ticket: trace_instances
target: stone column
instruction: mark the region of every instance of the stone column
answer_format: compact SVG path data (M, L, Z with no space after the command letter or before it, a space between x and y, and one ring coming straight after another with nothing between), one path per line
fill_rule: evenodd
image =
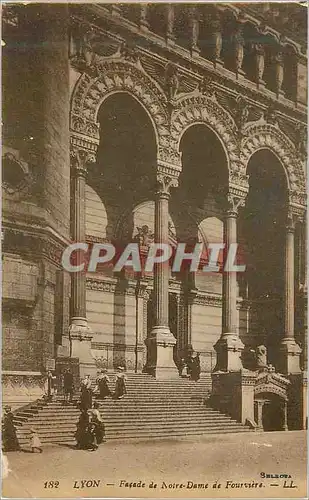
M94 363L90 350L91 350L92 331L88 324L86 316L86 273L84 270L71 274L72 291L71 304L72 313L69 330L70 346L70 357L79 358L81 376L86 373L93 371ZM87 163L94 160L93 153L74 148L71 152L72 193L71 195L73 204L72 217L72 241L85 243L85 192L87 169ZM85 262L85 253L82 251L75 251L76 256L75 261L77 265Z
M222 44L222 32L221 17L219 12L215 7L209 21L208 27L211 38L212 55L212 59L215 69L218 65L218 67L222 67L224 63L221 58Z
M145 346L144 341L145 319L145 302L147 306L146 297L147 293L146 289L148 284L146 280L139 279L136 285L135 295L136 297L136 334L135 357L135 372L141 372L143 367L143 362ZM146 312L147 315L147 309Z
M275 71L275 92L278 99L281 95L283 98L284 94L284 93L282 89L282 86L284 78L284 58L282 50L278 50L274 57Z
M265 51L264 47L262 43L255 43L253 46L253 52L255 60L255 80L258 88L260 89L265 87L265 82L263 79L264 72L265 66Z
M244 56L244 45L245 43L243 35L243 27L242 23L238 22L236 26L235 30L232 36L232 43L234 55L234 67L237 80L240 76L244 76L244 72L242 69L243 60Z
M167 7L167 15L166 34L166 40L167 44L172 43L175 41L174 30L175 10L175 8L173 4L168 4Z
M147 340L148 350L148 362L147 371L157 378L162 379L178 377L178 372L173 359L173 348L176 343L176 339L171 332L169 326L169 277L170 271L168 262L156 264L154 270L154 291L155 313L155 324ZM155 202L155 243L168 243L169 239L168 229L169 207L170 188L178 185L176 177L171 177L164 174L159 174L157 178L158 182L158 187Z
M294 289L295 285L294 278L294 242L295 220L295 216L291 210L289 210L286 229L285 266L285 285L284 308L284 332L280 347L280 370L285 374L293 374L300 373L300 356L301 350L294 337Z
M194 56L198 56L200 52L199 45L198 47L199 31L199 15L198 6L190 6L190 12L191 34L191 55Z
M149 28L149 24L147 16L148 12L148 4L140 4L140 28L143 30L148 30Z
M236 272L227 271L223 272L222 307L222 335L214 347L217 353L217 364L214 371L238 371L242 369L241 354L244 346L237 332L237 279ZM239 206L244 206L245 198L236 194L229 193L228 198L228 207L225 218L224 227L224 240L226 253L232 243L237 243L237 216Z

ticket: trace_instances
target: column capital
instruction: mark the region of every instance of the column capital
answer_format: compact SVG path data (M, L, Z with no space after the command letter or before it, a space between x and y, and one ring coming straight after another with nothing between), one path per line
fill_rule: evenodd
M70 157L71 167L74 173L78 177L87 177L88 168L89 164L94 164L96 161L96 157L95 152L76 147L71 145L70 152Z
M226 216L231 217L237 217L238 213L240 207L244 207L245 205L246 198L246 194L240 191L234 190L229 190L226 197Z
M305 208L298 207L294 206L289 206L288 208L286 220L286 229L290 232L294 232L296 224L299 222L304 222L305 218Z
M157 176L157 185L156 194L161 197L169 198L170 196L170 189L174 187L178 187L178 178L164 173L158 173Z

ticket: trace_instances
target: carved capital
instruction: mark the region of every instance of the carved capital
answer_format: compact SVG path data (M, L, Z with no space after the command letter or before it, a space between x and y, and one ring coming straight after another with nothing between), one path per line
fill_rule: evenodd
M287 216L286 221L286 228L288 232L294 232L296 224L299 222L303 222L305 219L305 209L303 208L290 205L288 208Z
M244 207L245 205L246 198L246 194L240 191L234 190L229 190L229 191L226 198L226 215L229 217L237 217L238 213L240 207Z
M88 168L89 164L94 164L96 161L96 157L94 152L81 149L75 147L71 147L70 153L71 167L75 176L80 177L87 177Z
M158 175L157 173L157 195L161 197L169 197L170 195L170 188L177 187L178 187L178 181L177 177L171 176L163 173L159 173Z

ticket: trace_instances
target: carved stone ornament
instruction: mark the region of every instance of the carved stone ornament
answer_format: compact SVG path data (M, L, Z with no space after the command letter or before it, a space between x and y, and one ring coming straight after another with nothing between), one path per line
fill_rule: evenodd
M298 123L296 126L295 133L296 141L296 147L299 154L301 160L305 160L307 155L307 132L306 127L304 124Z
M205 123L216 135L220 141L225 152L230 173L239 170L239 157L238 138L234 120L231 116L217 101L206 96L196 95L198 96L186 97L180 100L177 105L172 114L171 121L171 138L177 146L178 150L181 137L184 132L191 124L200 123Z
M75 175L78 176L82 176L86 177L89 164L93 164L96 163L96 158L95 154L91 151L80 149L76 147L71 147L70 154L71 166Z
M215 97L215 93L214 89L213 80L208 76L204 76L198 85L198 89L201 94L204 95L211 97Z
M170 102L174 100L178 91L179 85L178 71L176 66L172 63L168 63L166 66L165 71L165 87L168 98L169 103Z
M294 145L286 135L278 128L270 124L260 125L256 124L249 127L246 132L246 136L243 141L240 158L240 160L243 170L246 171L249 160L253 154L261 149L268 149L274 153L282 164L287 176L290 201L297 205L306 205L304 197L306 190L306 181L301 160L300 161Z
M238 128L239 133L242 134L245 126L248 121L249 113L249 106L246 101L241 95L237 99L236 103L235 112L235 121Z
M154 234L150 232L149 226L148 225L144 225L141 227L137 227L137 233L133 238L133 242L137 242L140 246L146 247L144 246L149 246L154 240Z
M15 198L20 198L28 193L29 189L32 179L30 172L29 167L27 163L19 159L18 155L11 152L6 152L2 158L2 185L5 192L11 196Z
M174 187L178 187L178 181L177 177L175 177L162 173L157 175L157 193L160 197L160 195L169 196L170 194L170 188Z
M168 163L173 163L167 159L167 153L173 151L169 141L169 116L167 108L167 98L163 90L156 81L151 78L141 67L134 64L130 61L116 60L112 58L108 61L104 61L100 67L100 77L94 78L85 73L78 80L72 95L72 101L70 123L71 131L99 141L99 130L97 124L97 115L100 107L106 98L115 93L124 91L129 93L139 101L146 111L153 125L158 147L158 159ZM174 147L174 154L177 154L177 149Z
M236 217L240 208L245 206L246 197L246 193L236 190L230 189L227 195L226 202L226 212L227 216L229 216Z

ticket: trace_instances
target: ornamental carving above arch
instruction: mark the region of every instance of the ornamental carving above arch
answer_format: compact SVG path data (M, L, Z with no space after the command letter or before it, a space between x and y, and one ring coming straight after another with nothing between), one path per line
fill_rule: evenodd
M231 115L217 102L215 98L197 94L196 96L186 97L179 101L172 114L171 123L171 137L175 149L179 150L180 141L182 136L186 129L193 125L203 123L211 129L215 133L219 140L226 155L227 162L229 173L229 185L237 186L241 189L246 191L248 187L246 172L242 171L239 159L239 144L237 138L237 128Z
M74 89L71 102L70 125L71 131L87 136L94 142L99 143L99 125L97 121L97 116L101 105L107 97L118 92L126 92L138 101L146 111L153 125L157 146L157 159L161 166L178 165L180 156L177 151L172 148L170 142L170 125L167 101L166 95L160 87L143 69L141 64L123 60L112 59L101 63L97 69L97 75L93 76L83 72Z
M241 169L246 173L248 165L250 159L254 153L262 149L268 149L274 153L283 165L287 179L289 195L289 200L291 204L306 206L306 181L302 163L298 156L298 152L293 144L290 140L277 126L268 124L261 124L259 125L252 125L246 130L245 137L243 138L240 157Z

